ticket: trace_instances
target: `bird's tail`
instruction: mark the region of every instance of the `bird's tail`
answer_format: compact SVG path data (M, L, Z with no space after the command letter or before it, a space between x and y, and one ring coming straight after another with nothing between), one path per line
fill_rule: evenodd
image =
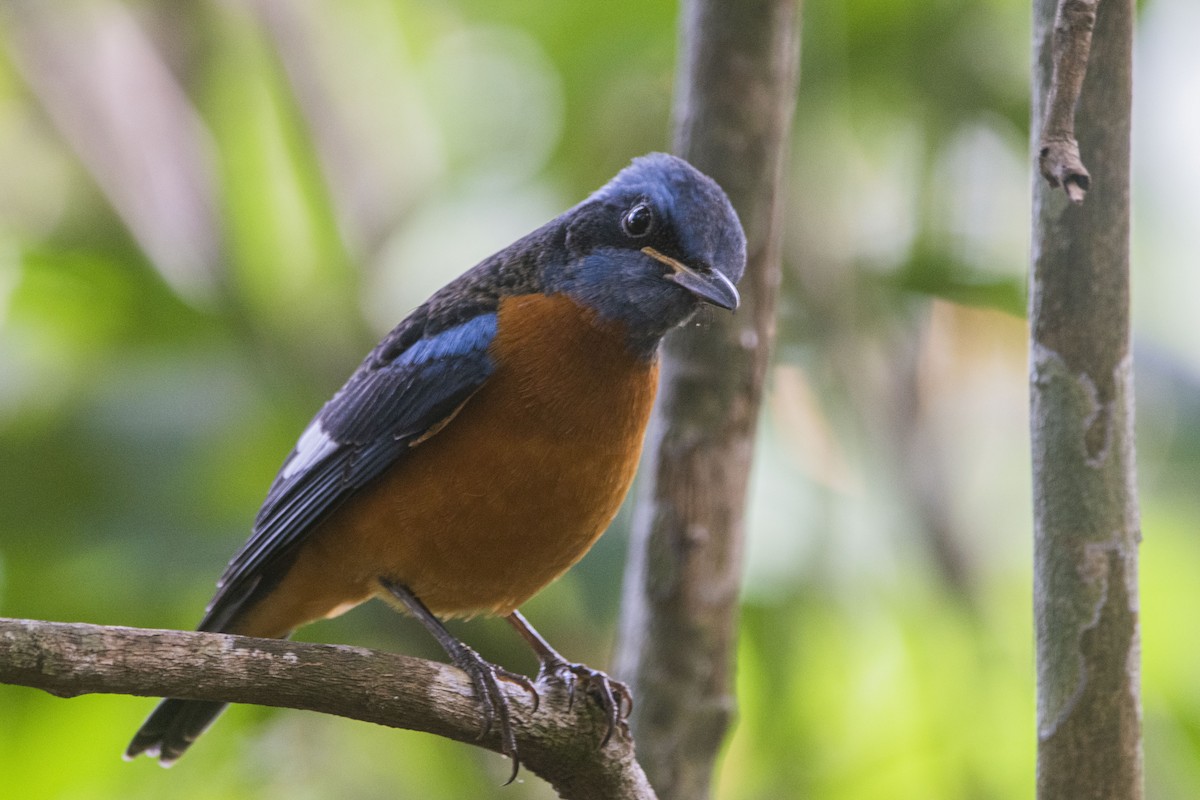
M297 620L292 606L263 605L262 600L278 583L278 576L266 582L257 575L253 580L221 587L196 630L268 638L287 638L302 620ZM143 753L159 760L163 766L171 766L213 722L229 704L224 702L167 698L158 705L135 734L124 754L127 761Z
M211 701L164 699L146 720L133 738L124 755L127 761L143 753L158 758L163 766L169 766L184 753L226 707L226 703Z

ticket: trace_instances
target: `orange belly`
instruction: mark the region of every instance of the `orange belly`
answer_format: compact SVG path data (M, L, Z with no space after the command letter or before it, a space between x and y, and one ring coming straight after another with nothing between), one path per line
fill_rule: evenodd
M336 614L382 591L377 580L384 576L408 586L434 612L444 616L510 612L580 559L610 523L633 480L657 384L657 364L629 355L619 328L596 324L589 313L564 296L527 295L501 301L497 336L490 349L497 370L444 428L419 444L399 463L313 532L280 585L244 618L240 631L276 637L306 622Z

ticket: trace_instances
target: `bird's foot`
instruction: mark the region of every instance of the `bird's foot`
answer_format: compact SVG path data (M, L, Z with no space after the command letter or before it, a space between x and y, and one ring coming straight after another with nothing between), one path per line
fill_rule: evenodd
M516 779L520 765L514 728L507 697L499 684L501 680L517 685L530 695L534 712L538 709L540 697L533 683L527 677L488 662L470 647L463 645L454 654L453 662L468 675L479 703L483 720L478 739L482 740L496 727L500 736L501 753L510 759L513 767L506 785Z
M495 725L498 729L501 753L511 759L512 769L507 783L512 783L518 773L520 765L512 716L506 695L499 685L500 680L516 684L531 696L533 711L537 710L540 698L532 682L524 676L492 664L484 659L474 650L453 636L440 621L406 584L385 576L379 579L381 586L407 609L436 639L450 658L453 664L466 673L470 680L481 711L482 724L478 740L486 738Z
M568 694L568 708L572 708L577 690L581 690L594 698L605 715L607 722L606 732L599 745L601 749L608 744L615 730L620 730L623 736L629 736L627 719L633 708L632 696L628 687L623 683L611 678L603 672L578 663L572 663L559 659L547 659L542 662L538 675L538 682L550 677L565 684Z

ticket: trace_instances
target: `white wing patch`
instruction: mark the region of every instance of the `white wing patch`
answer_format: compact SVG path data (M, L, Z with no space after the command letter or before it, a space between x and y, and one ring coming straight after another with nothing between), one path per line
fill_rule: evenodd
M325 433L319 421L314 420L305 430L298 440L293 454L282 469L280 477L285 480L312 467L338 448L338 444Z

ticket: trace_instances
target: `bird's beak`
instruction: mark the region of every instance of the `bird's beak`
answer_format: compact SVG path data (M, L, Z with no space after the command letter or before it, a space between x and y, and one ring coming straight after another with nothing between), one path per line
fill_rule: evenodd
M713 305L732 311L736 309L740 302L740 296L734 284L718 270L714 269L702 273L689 267L681 262L648 246L642 248L642 252L670 267L672 271L664 277L668 280L672 280L692 293L700 299Z

